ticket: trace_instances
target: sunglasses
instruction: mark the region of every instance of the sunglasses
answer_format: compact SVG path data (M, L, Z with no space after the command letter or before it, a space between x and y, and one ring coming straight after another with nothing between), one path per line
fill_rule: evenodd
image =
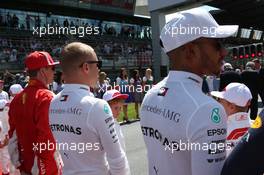
M87 61L81 64L79 67L82 67L84 63L91 64L96 64L99 70L100 68L101 70L102 64L102 60L97 60L99 61Z

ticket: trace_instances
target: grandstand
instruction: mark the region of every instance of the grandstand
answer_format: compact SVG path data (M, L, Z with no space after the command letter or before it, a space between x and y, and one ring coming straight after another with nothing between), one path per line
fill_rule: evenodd
M46 1L42 0L34 1L27 0L5 1L0 1L0 62L1 64L0 71L8 70L13 73L23 71L24 67L23 62L26 55L33 50L44 50L49 52L55 59L59 59L61 48L67 43L74 41L80 41L89 44L95 49L98 56L103 62L103 70L107 71L110 77L114 75L121 67L125 67L130 70L135 68L140 69L151 67L152 63L152 55L150 18L134 17L134 11L135 1L121 1L125 3L117 3L117 1L86 1L66 0L58 2L56 1Z

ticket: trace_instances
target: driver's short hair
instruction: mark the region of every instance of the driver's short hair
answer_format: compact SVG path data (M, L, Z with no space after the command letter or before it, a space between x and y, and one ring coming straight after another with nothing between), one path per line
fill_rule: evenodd
M93 56L95 55L94 50L92 47L86 44L79 42L74 42L67 44L63 49L61 55L60 62L62 70L64 74L70 74L75 71L86 61L92 59Z

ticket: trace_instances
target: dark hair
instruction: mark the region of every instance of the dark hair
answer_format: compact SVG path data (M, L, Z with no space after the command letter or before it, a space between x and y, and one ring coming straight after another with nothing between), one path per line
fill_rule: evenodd
M121 68L120 71L120 76L118 76L122 79L127 79L127 75L123 75L123 72L126 71L126 68Z
M139 80L139 76L137 76L139 73L139 71L135 69L134 71L133 69L132 77L135 81L138 80Z

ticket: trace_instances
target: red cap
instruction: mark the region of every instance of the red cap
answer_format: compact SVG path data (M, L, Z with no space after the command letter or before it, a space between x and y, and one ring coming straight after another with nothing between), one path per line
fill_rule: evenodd
M45 67L49 66L53 66L59 64L59 62L54 62L52 58L48 52L40 51L36 51L31 53L26 57L25 62L26 68L29 70L36 70Z
M129 96L126 94L122 94L118 91L114 89L110 90L109 90L104 93L103 98L105 101L109 101L115 99L124 99L124 100L128 98Z

